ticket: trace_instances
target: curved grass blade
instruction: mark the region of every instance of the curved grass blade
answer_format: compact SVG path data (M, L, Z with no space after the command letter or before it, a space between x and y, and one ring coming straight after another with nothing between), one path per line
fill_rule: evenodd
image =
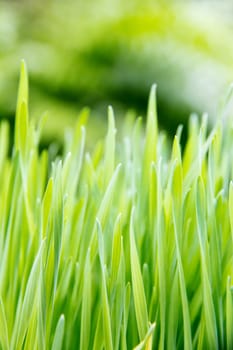
M116 185L119 175L121 167L121 163L120 165L119 163L114 172L110 182L106 190L98 211L96 217L100 223L102 227L104 227L107 217L109 207L113 196L116 190ZM96 232L96 225L95 225L92 232L91 241L90 248L91 246L91 260L93 261L96 256L97 253L98 243Z
M155 327L155 323L151 324L146 335L144 340L139 343L133 350L152 350L152 338Z

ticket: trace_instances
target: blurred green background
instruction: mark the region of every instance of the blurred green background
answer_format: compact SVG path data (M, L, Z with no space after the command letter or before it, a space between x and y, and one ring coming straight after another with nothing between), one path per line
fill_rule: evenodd
M149 1L98 0L34 1L0 1L0 118L8 118L13 123L15 111L20 60L25 59L28 67L30 82L30 114L38 120L44 112L48 110L48 118L43 139L46 144L55 139L60 141L65 127L73 125L77 116L83 107L87 106L91 108L90 125L90 136L93 141L104 134L106 127L107 107L110 103L114 107L118 127L128 110L133 110L138 115L145 116L150 85L155 82L158 87L158 113L160 126L170 133L174 131L179 123L185 124L191 112L201 113L208 112L212 120L216 117L219 101L233 78L233 46L232 13L233 7L230 2L218 1Z

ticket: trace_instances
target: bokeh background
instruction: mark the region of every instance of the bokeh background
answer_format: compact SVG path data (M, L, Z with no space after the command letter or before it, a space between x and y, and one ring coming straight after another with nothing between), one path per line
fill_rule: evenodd
M211 121L216 117L219 104L233 78L233 6L231 1L165 1L81 0L8 1L0 1L0 118L8 118L13 125L15 111L20 60L25 59L28 68L30 80L30 115L38 120L47 110L48 118L42 139L45 144L53 140L61 141L65 128L74 124L77 116L85 106L89 107L91 111L89 122L89 134L92 142L106 132L107 106L113 105L119 128L126 113L145 116L150 86L155 82L158 87L158 112L160 127L166 129L168 133L173 133L179 123L186 125L189 115L193 112L199 115L207 111Z

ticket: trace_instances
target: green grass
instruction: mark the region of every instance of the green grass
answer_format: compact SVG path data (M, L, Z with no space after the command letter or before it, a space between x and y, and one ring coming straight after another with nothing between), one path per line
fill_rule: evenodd
M26 68L22 62L16 115L14 144L12 151L9 145L9 127L6 121L0 124L0 210L1 214L0 229L0 339L1 349L53 349L107 349L233 349L233 306L231 281L233 273L233 191L232 173L233 137L232 119L226 116L226 105L220 111L218 121L208 133L207 120L204 116L200 125L197 117L191 116L188 139L183 151L180 146L181 128L179 128L172 144L165 134L158 130L156 110L156 86L152 87L149 99L146 129L140 119L125 122L124 135L117 139L113 109L109 108L109 121L106 139L91 152L85 151L86 123L86 113L81 114L73 131L66 135L63 155L53 160L50 148L39 153L39 140L44 120L38 126L28 117L28 84Z

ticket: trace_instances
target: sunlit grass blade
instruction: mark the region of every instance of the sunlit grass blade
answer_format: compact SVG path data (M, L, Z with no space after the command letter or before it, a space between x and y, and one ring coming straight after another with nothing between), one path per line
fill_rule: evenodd
M122 215L120 214L119 214L116 221L114 228L113 234L112 249L111 268L111 278L112 284L113 286L116 282L118 270L120 262L121 252L121 236L122 232L121 223L122 218L121 220Z
M201 263L202 278L203 298L203 309L205 322L206 332L206 336L208 340L208 347L217 347L218 345L217 335L216 320L215 312L213 302L210 283L209 279L208 270L209 261L206 248L206 229L205 216L206 212L205 205L206 201L203 182L201 178L198 178L197 185L196 207L197 225L197 229L200 247Z
M232 277L233 245L233 168L232 164L233 134L231 117L219 120L208 130L207 116L203 116L200 124L197 116L191 118L188 136L183 146L182 126L179 126L172 142L164 131L158 131L156 107L156 86L152 86L149 99L146 125L144 129L143 119L129 113L116 140L115 121L112 108L108 109L108 129L105 141L100 140L95 147L85 146L88 110L84 109L78 117L74 130L67 130L64 141L59 150L55 144L51 144L43 150L39 139L43 122L38 126L28 115L28 80L25 64L22 62L17 106L14 141L11 145L12 132L7 122L0 122L0 215L0 346L2 350L61 349L102 350L129 349L142 350L209 349L231 349L233 345Z
M149 327L149 328L144 340L140 342L141 343L137 345L133 350L152 350L152 340L153 332L155 327L155 323L153 324Z
M19 84L17 104L16 111L16 119L15 124L16 122L15 131L15 144L16 150L21 150L23 155L25 155L27 138L28 126L28 79L26 66L24 61L22 61L21 64L20 80Z
M156 161L157 157L158 128L157 121L156 100L156 85L154 84L151 88L148 105L147 119L146 128L145 142L144 159L144 180L146 183L149 179L149 175L151 162Z
M85 265L84 272L84 284L83 291L82 304L81 325L80 345L80 349L88 349L90 338L91 316L91 270L90 253L90 249L88 249Z
M9 348L9 341L8 330L6 317L4 307L2 300L1 298L0 300L0 343L2 347L4 350L8 350Z
M102 202L101 202L97 213L96 216L101 224L102 227L104 227L106 220L108 212L109 206L111 205L111 201L115 192L116 188L116 185L121 167L121 163L120 165L119 163L114 172L110 182L103 197ZM94 226L91 239L91 260L92 258L93 260L97 253L97 243L96 226Z
M144 288L139 259L136 246L134 228L134 207L131 212L130 225L130 258L131 268L132 284L134 300L135 310L137 322L138 331L141 342L143 340L147 332L149 326L148 313L147 308Z
M175 210L173 207L174 227L176 246L176 252L178 269L179 281L181 297L182 307L183 317L184 339L184 348L187 349L191 349L192 347L192 343L191 326L189 309L188 304L188 299L186 290L185 279L182 262L181 257L179 239L178 240L177 224L174 212Z
M39 349L44 350L46 349L46 300L45 287L43 264L41 260L40 274L39 281L40 286L38 298L39 307L38 308L38 319L37 323L38 331L37 329L38 337L38 345Z
M233 334L232 330L233 320L233 298L232 291L231 280L230 276L228 276L226 288L226 336L227 350L229 350L233 348Z
M156 170L154 167L154 171L156 180L156 188L155 192L156 196L156 212L153 214L156 218L156 224L154 230L154 240L153 245L156 246L157 244L157 249L156 253L157 257L157 264L156 268L158 272L159 295L160 319L160 328L161 326L159 345L160 349L164 348L165 335L166 317L166 300L167 292L166 288L165 257L165 231L163 214L162 197L162 176L161 172L162 164L162 159L160 159Z
M9 146L9 134L10 130L8 122L4 121L0 124L0 151L1 149L0 156L0 165L1 169L3 169L4 163L8 154L10 144Z
M33 308L38 299L37 291L38 287L38 279L41 263L41 258L43 253L44 247L45 242L43 241L41 245L36 258L32 267L28 281L22 306L21 312L20 312L16 331L16 343L15 345L16 349L21 349L28 326L29 326L30 316L33 310Z
M176 347L177 342L178 324L178 320L177 313L178 313L180 309L179 288L179 279L178 272L177 268L174 272L174 274L172 284L170 292L169 308L168 322L167 329L168 327L167 333L168 337L167 338L167 348L170 349L175 349Z
M102 312L101 310L98 314L97 326L96 326L94 339L93 344L93 350L98 350L103 348L103 325Z
M54 337L53 343L52 346L52 350L62 350L63 339L65 324L65 319L64 315L61 315L58 321L55 332Z
M97 220L98 241L99 243L99 253L101 269L102 281L101 296L102 302L103 328L104 332L105 344L106 349L112 350L113 348L112 334L111 325L111 320L110 316L109 303L107 290L106 279L105 274L106 274L105 270L104 255L104 247L103 236L100 224Z
M106 153L105 152L104 177L104 182L105 186L108 184L112 176L114 170L115 164L115 136L116 132L115 125L114 114L111 105L108 109L108 132L106 138L106 143L105 147Z
M230 219L231 233L231 237L232 243L233 245L233 181L230 182L229 191L229 215Z
M42 203L42 236L43 238L46 237L47 233L48 220L52 204L53 185L53 180L54 179L50 178L45 191Z
M156 148L157 144L158 128L156 104L156 91L157 87L156 84L153 84L150 92L148 106L147 116L146 135L146 147L145 145L146 158L148 162L148 164L152 161L156 161Z
M127 349L127 340L126 338L127 334L127 330L129 313L131 297L131 284L128 282L125 288L125 294L124 292L125 297L124 298L123 317L123 324L121 328L121 345L123 349Z

